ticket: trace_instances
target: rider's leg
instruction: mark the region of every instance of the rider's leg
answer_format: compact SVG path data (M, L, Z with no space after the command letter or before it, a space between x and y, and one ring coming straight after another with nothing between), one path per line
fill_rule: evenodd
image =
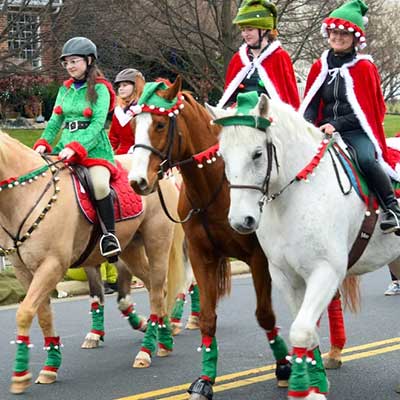
M110 174L109 170L103 166L97 165L90 168L89 169L93 184L94 190L94 194L98 211L104 223L107 233L103 235L100 241L100 246L102 255L108 258L112 262L116 261L115 257L121 252L120 244L115 234L115 225L113 201L109 186Z
M381 165L376 159L374 146L371 141L365 133L361 131L359 132L352 132L350 135L342 134L343 139L352 149L355 154L358 165L362 172L365 176L370 187L375 193L381 206L385 212L382 218L380 226L384 233L400 232L400 208L394 193L389 177Z

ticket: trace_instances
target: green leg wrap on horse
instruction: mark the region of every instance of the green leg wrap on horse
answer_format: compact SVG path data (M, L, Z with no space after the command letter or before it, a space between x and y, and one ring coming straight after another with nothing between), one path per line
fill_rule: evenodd
M62 359L60 338L58 337L45 337L45 343L44 347L47 352L47 357L45 362L45 366L54 368L58 369L61 365Z
M202 348L202 370L201 377L208 377L212 383L214 383L217 375L218 348L216 338L214 337L203 336L201 350Z
M288 349L286 344L282 337L278 335L276 335L273 340L269 340L270 347L273 353L275 360L278 361L285 360L287 355L288 355Z
M294 348L293 351L291 373L289 380L288 396L297 397L305 397L309 394L310 390L310 382L307 365L306 358L306 349L300 348Z
M191 310L192 314L197 315L200 311L200 301L198 285L196 284L192 284L189 290L189 293L191 297Z
M100 335L101 340L103 340L104 336L104 305L101 304L97 302L92 302L91 305L91 311L90 311L92 318L92 327L91 332Z
M173 309L171 315L171 321L174 322L179 322L181 321L184 309L185 295L184 293L179 293L176 298L175 301Z
M157 344L158 330L158 320L157 315L153 314L149 317L147 328L142 343L142 350L147 352L151 355L155 352Z
M312 389L318 393L327 394L329 390L329 383L326 374L322 359L321 354L319 347L317 347L312 351L313 361L308 365L308 369L310 378L310 385Z
M168 316L167 316L162 319L159 320L159 325L158 336L159 346L166 349L167 350L172 350L173 348L173 344L172 331L170 323Z
M133 329L139 329L141 326L142 321L138 314L134 312L130 312L127 317L129 323Z
M29 337L24 337L18 336L16 341L17 349L13 367L13 372L18 374L23 373L29 370L29 360L30 356L29 347L31 346L29 341Z

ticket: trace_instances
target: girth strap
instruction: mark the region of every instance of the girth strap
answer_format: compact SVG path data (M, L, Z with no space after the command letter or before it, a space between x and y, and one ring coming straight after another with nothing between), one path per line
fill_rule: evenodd
M376 211L373 207L373 200L370 196L368 203L368 209L365 214L364 219L361 226L356 239L350 251L348 259L348 269L350 269L359 259L367 246L375 228L376 223L378 218Z

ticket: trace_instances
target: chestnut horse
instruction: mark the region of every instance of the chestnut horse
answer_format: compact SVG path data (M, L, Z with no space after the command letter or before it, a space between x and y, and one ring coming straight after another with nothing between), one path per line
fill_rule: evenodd
M229 225L227 217L230 201L228 184L225 177L223 161L206 150L216 145L219 128L210 125L211 118L205 109L193 99L189 93L180 93L181 81L179 76L171 87L163 87L154 93L161 98L176 104L173 111L158 109L150 104L142 104L143 111L136 116L136 133L131 172L129 178L136 192L147 196L158 187L160 178L166 170L174 166L179 166L184 184L180 194L178 211L180 218L188 221L183 225L188 243L189 255L200 292L200 326L202 338L202 349L203 367L200 376L189 388L192 399L210 399L213 395L212 385L215 381L218 354L216 336L216 308L219 299L230 292L230 270L228 258L233 257L243 261L250 266L257 299L256 317L260 326L265 330L277 362L276 375L280 386L286 386L291 369L285 358L287 354L286 345L278 334L271 302L271 279L266 258L255 235L245 236L236 233ZM203 169L196 161L204 157L209 160Z
M61 362L60 339L55 332L49 297L58 282L62 280L69 266L78 261L88 246L94 226L88 223L77 206L69 169L55 159L49 164L37 153L4 133L0 132L0 186L1 190L0 225L0 253L8 257L15 269L16 276L27 290L26 297L19 306L16 317L17 325L16 354L10 391L14 393L22 393L31 384L31 375L29 371L29 334L33 318L37 315L43 333L47 358L38 378L37 383L51 383L55 381ZM174 225L163 214L160 203L155 195L143 199L143 212L135 218L116 223L116 231L123 250L119 258L131 272L145 280L150 292L151 312L150 323L145 335L142 349L135 360L141 363L144 351L150 353L156 350L157 336L164 356L172 350L172 338L165 303L165 284L174 229ZM97 243L82 265L95 267L103 261ZM178 194L172 183L166 182L167 202L171 210L176 209ZM150 264L143 263L143 249L136 233L142 238ZM102 308L100 302L92 302L92 311L96 314L101 314ZM122 155L120 160L125 169L130 169L130 158ZM179 267L180 255L171 267ZM145 367L149 364L146 356ZM182 242L177 248L182 250Z

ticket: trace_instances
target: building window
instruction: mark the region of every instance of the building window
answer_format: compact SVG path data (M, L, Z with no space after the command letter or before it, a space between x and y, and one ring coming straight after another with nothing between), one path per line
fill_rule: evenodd
M23 13L10 13L7 15L9 28L8 33L8 48L10 53L21 59L29 61L33 67L41 67L39 32L40 34L40 21L38 15Z

